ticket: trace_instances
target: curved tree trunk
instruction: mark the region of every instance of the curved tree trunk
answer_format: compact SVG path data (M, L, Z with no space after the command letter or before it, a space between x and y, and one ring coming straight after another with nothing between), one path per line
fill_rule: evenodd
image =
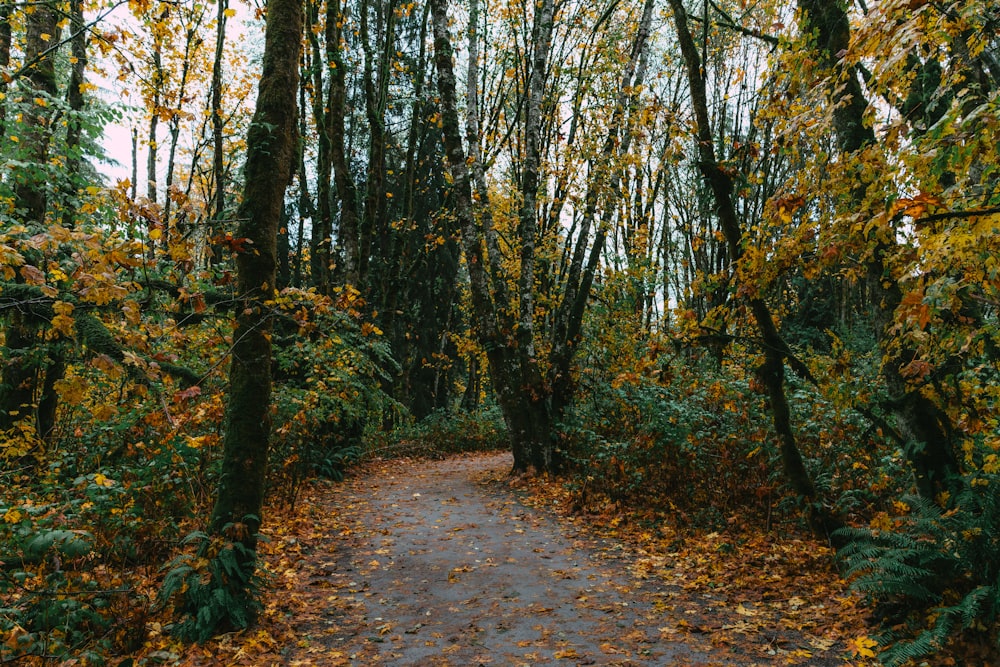
M785 361L792 356L787 345L780 335L769 308L760 296L748 298L748 304L763 342L764 361L757 372L767 391L771 410L773 427L777 436L786 478L796 493L805 500L811 526L816 533L827 538L842 523L823 508L812 480L804 464L791 423L790 410L784 387ZM707 100L705 77L697 47L690 33L685 9L681 0L670 0L676 29L686 67L697 126L699 165L706 183L712 191L717 207L716 211L724 234L729 254L733 261L739 261L743 254L743 236L733 200L734 185L731 176L723 170L716 157Z

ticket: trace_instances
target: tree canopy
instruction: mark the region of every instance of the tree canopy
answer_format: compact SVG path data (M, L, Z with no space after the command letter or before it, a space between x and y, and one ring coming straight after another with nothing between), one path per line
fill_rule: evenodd
M272 0L262 3L47 0L29 3L0 0L0 542L0 634L19 658L126 655L154 599L177 619L176 633L195 640L249 625L267 592L254 555L266 508L293 507L306 479L340 478L357 459L407 450L476 448L495 437L513 452L513 474L554 475L572 490L578 511L608 502L646 508L692 530L722 530L736 522L764 530L803 529L835 548L844 572L882 618L881 660L894 665L980 640L997 648L1000 574L1000 11L992 2L703 0L517 3L506 0ZM26 591L44 591L60 604L44 608Z

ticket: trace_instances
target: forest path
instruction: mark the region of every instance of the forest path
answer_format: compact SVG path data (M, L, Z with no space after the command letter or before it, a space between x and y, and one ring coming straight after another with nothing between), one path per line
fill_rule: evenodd
M521 494L504 481L511 462L507 454L488 454L433 461L389 461L307 499L310 532L281 530L277 542L279 588L284 587L288 595L275 594L267 615L282 614L289 620L281 652L285 665L608 665L728 665L783 664L839 665L829 642L817 641L781 628L764 629L745 623L753 612L742 606L733 611L715 596L692 592L659 577L636 576L634 549L615 540L591 536L579 522L523 504ZM745 627L738 641L731 641L741 622Z

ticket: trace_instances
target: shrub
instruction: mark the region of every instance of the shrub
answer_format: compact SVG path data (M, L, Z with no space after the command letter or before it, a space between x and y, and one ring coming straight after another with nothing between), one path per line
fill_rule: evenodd
M439 457L460 453L504 450L510 447L505 424L499 407L487 405L471 412L462 410L454 411L437 410L415 424L406 425L376 437L370 454L379 456L412 455Z
M182 541L191 550L174 558L166 567L167 572L159 594L160 603L171 604L180 620L172 627L172 633L185 641L203 642L224 631L245 629L253 622L261 608L260 595L264 582L257 566L256 553L238 541L194 531ZM223 528L223 535L228 534L233 526Z
M990 632L996 644L1000 603L1000 475L979 475L943 508L932 500L909 496L897 508L908 513L891 520L886 515L876 521L874 527L843 529L842 534L851 541L840 553L854 588L866 594L884 621L880 642L884 647L880 659L891 667L922 658L941 649L960 632Z

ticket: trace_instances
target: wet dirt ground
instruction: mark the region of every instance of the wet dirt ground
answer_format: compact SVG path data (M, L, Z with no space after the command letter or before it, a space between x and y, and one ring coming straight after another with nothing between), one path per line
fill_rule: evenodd
M575 523L522 503L517 492L501 481L510 466L510 455L500 454L431 461L384 462L379 470L331 487L323 501L313 508L316 523L337 526L327 538L292 544L299 550L299 583L307 592L290 590L308 614L296 613L296 642L285 651L286 665L588 665L734 665L777 664L842 665L844 661L807 648L806 639L788 635L787 629L756 633L742 645L713 642L713 633L700 627L725 627L726 618L711 619L715 606L710 598L692 600L690 593L656 578L639 580L628 574L629 550L613 541L591 537Z

